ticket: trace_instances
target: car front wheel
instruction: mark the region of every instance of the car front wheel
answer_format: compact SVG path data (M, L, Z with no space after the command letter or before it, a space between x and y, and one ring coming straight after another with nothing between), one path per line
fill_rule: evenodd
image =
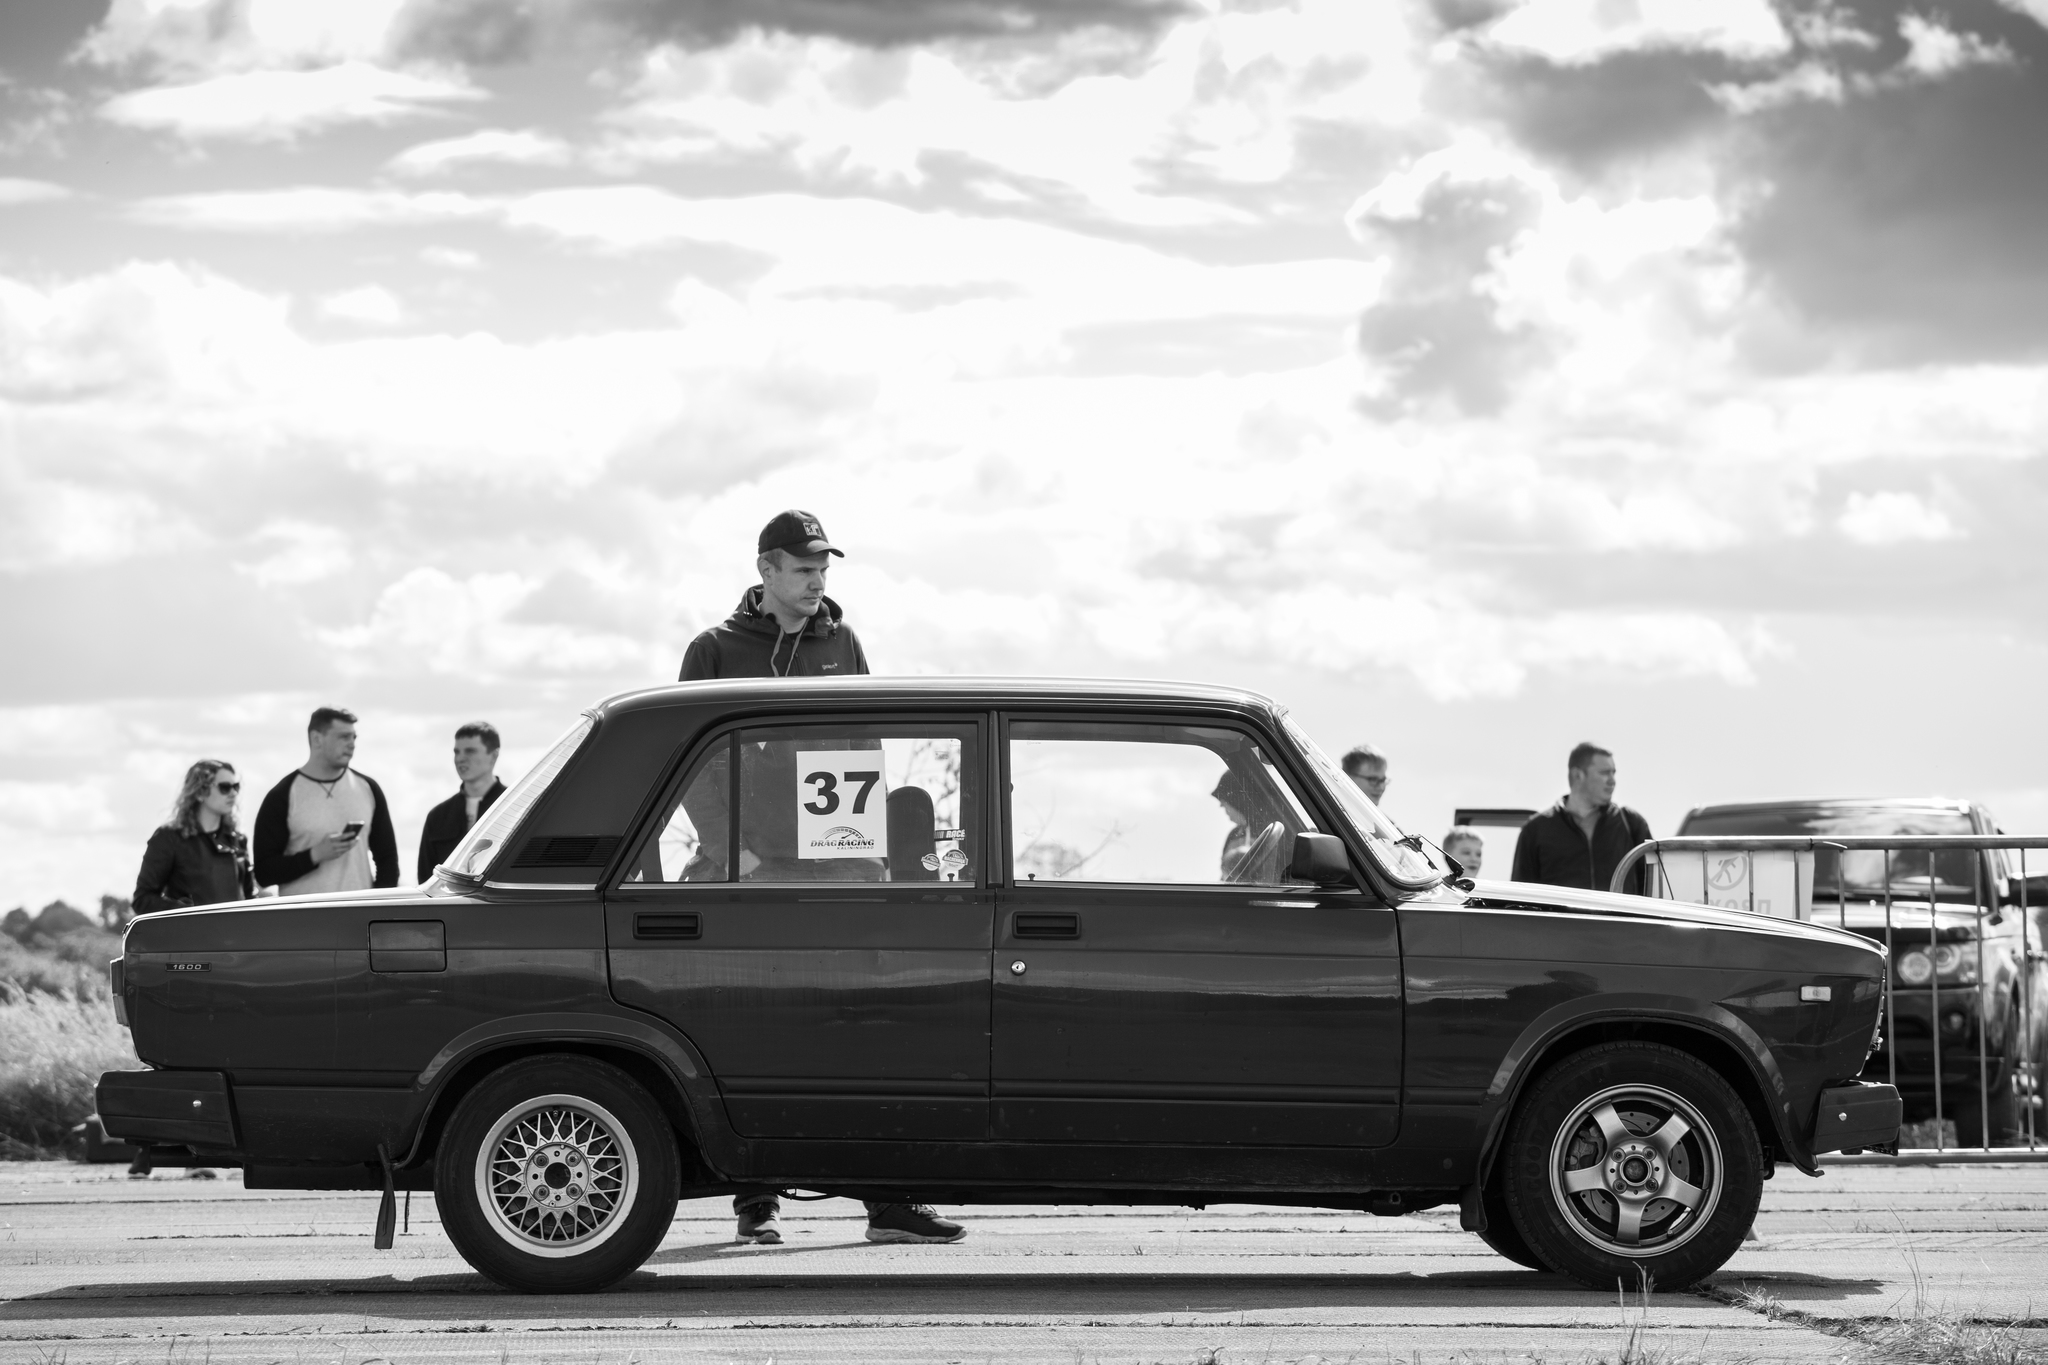
M1531 1250L1550 1267L1593 1288L1684 1290L1723 1265L1740 1246L1761 1202L1762 1153L1751 1115L1728 1083L1703 1062L1676 1049L1656 1044L1604 1044L1569 1057L1539 1079L1519 1107L1509 1135L1504 1189L1514 1224Z
M447 1234L469 1265L504 1287L523 1292L578 1293L606 1288L633 1272L657 1248L673 1219L678 1193L679 1161L672 1127L648 1094L622 1070L592 1059L557 1054L517 1061L492 1074L465 1096L450 1119L435 1160L435 1198Z

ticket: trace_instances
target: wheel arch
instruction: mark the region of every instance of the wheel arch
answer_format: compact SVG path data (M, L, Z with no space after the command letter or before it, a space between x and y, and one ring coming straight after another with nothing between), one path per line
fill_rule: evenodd
M505 1065L529 1057L566 1054L600 1060L616 1066L644 1088L671 1123L683 1152L683 1180L693 1184L693 1173L712 1181L719 1177L707 1164L706 1126L710 1121L692 1084L708 1077L686 1040L668 1037L636 1020L616 1021L602 1017L575 1020L498 1020L451 1041L422 1074L419 1084L425 1096L410 1148L398 1165L411 1168L431 1163L450 1118L465 1094Z
M1476 1180L1482 1188L1489 1180L1515 1108L1533 1081L1569 1056L1609 1041L1660 1043L1697 1058L1728 1082L1749 1112L1765 1149L1766 1173L1775 1160L1785 1159L1810 1175L1819 1173L1810 1151L1793 1128L1783 1079L1763 1042L1730 1016L1725 1023L1680 1010L1609 1010L1558 1021L1545 1030L1538 1021L1503 1062L1480 1120L1482 1137Z

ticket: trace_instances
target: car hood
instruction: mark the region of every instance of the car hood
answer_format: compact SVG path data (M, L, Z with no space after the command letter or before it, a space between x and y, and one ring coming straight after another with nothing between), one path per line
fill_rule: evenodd
M1463 899L1474 908L1505 907L1540 907L1607 916L1634 921L1697 924L1874 950L1867 936L1830 926L1671 900L1519 882L1480 880Z

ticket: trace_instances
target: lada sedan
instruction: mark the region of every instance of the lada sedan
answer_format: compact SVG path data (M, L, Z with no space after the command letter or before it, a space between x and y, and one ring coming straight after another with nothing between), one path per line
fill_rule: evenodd
M589 712L476 826L423 888L268 900L151 915L131 926L113 984L147 1070L103 1076L98 1101L108 1131L174 1159L240 1165L251 1189L431 1189L446 1231L469 1263L499 1284L531 1292L596 1290L632 1273L663 1240L679 1198L794 1188L872 1200L1037 1204L1294 1204L1398 1214L1449 1203L1504 1257L1599 1285L1689 1286L1733 1254L1780 1162L1815 1174L1815 1153L1895 1141L1897 1094L1856 1080L1876 1035L1885 961L1867 939L1840 930L1668 902L1464 879L1432 848L1392 826L1273 701L1225 688L1132 683L927 678L698 682L620 695Z

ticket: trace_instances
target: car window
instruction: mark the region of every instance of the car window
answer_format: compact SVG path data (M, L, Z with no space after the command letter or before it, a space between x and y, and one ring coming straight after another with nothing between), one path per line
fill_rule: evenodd
M1967 811L1833 804L1800 806L1710 808L1690 815L1681 831L1688 836L1900 837L1974 834L1976 829ZM1815 850L1814 889L1815 896L1882 897L1888 885L1893 896L1926 898L1931 873L1938 900L1977 901L1986 891L1977 885L1977 856L1969 851L1883 850L1840 850L1823 845Z
M496 856L504 841L545 792L594 729L595 720L586 714L559 739L544 757L490 807L452 851L443 865L459 874L479 876Z
M979 880L978 775L973 725L850 724L753 727L737 731L694 762L655 835L641 851L629 882L796 882L825 881L974 883ZM732 820L735 768L738 776L738 820Z
M1138 723L1016 721L1008 728L1009 834L1014 881L1284 885L1295 834L1316 829L1305 807L1256 741L1238 731L1222 728Z

